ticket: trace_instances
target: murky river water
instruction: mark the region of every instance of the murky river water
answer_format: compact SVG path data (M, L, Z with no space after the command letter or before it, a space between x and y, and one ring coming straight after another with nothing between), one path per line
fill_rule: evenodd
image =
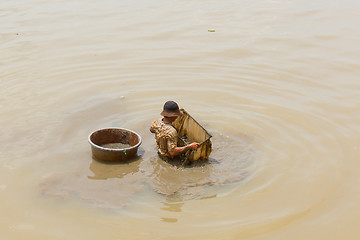
M70 0L46 1L1 0L0 13L0 152L0 228L2 239L277 239L347 239L359 239L360 195L360 117L359 113L360 65L360 2L354 0L280 1L161 1ZM163 102L174 99L212 134L213 150L209 163L191 168L179 169L160 160L156 154L155 141L148 129L152 121L158 118ZM124 164L104 164L92 159L87 137L92 131L104 127L124 127L138 132L143 140L137 160Z

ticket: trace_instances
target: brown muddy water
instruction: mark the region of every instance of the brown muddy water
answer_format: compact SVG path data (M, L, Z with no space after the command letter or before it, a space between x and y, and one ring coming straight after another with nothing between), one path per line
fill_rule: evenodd
M2 239L97 239L250 239L267 240L340 239L360 239L359 219L360 215L360 117L359 113L360 65L360 2L355 0L331 1L240 1L163 1L65 0L45 1L41 0L19 1L2 0L0 12L0 209L1 213L0 232ZM160 160L156 153L154 136L148 130L152 121L158 117L165 100L175 100L212 134L213 149L209 163L181 169ZM92 159L87 137L92 131L106 127L119 127L131 129L139 133L143 141L137 158L124 164L104 164Z
M101 145L101 147L112 149L122 149L131 147L132 146L128 144L118 143L109 143L107 144Z

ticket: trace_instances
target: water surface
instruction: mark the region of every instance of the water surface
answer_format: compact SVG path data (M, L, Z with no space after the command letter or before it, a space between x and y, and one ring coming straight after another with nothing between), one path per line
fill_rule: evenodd
M360 4L355 0L335 1L200 1L94 1L44 0L16 1L3 0L0 12L0 126L0 184L1 236L6 239L274 239L358 239L360 235L358 225L360 193L359 189L360 123L359 113L360 35L358 28ZM158 117L166 100L175 100L212 134L213 150L209 163L190 168L180 169L162 161L157 157L154 137L149 131L150 123ZM121 127L134 130L142 136L143 141L137 158L125 164L105 164L92 159L87 137L92 131L106 127Z

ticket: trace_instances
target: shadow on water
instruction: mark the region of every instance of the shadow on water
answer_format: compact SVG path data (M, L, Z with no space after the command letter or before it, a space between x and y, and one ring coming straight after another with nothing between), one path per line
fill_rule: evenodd
M225 185L236 184L242 181L249 176L253 166L254 159L256 154L254 146L250 144L246 137L237 137L214 133L213 136L213 151L208 160L203 160L195 162L188 166L184 167L179 166L181 162L172 163L164 161L158 157L149 158L149 168L150 176L149 183L154 190L159 193L178 201L193 199L199 199L215 197L223 191L221 186Z
M42 194L49 196L54 196L61 199L81 199L98 207L107 208L121 208L130 203L129 199L136 198L136 194L147 190L146 186L150 186L152 190L165 196L168 204L164 206L164 210L175 211L181 206L180 202L185 200L213 198L225 194L229 191L225 186L238 186L240 182L247 178L252 170L254 161L256 154L253 147L246 138L240 137L233 137L215 133L213 136L213 151L208 160L202 160L185 167L180 167L169 163L160 159L156 153L151 157L144 158L144 149L140 149L137 157L129 161L121 163L106 163L93 159L88 169L73 169L69 172L58 174L48 179L42 186Z
M139 155L138 157L125 163L117 164L102 163L94 159L91 162L90 167L86 168L84 164L74 166L66 171L57 172L47 177L44 182L40 185L40 193L44 196L53 198L64 201L79 201L97 207L109 209L119 209L129 204L129 199L136 193L144 190L145 177L139 170L139 164L143 161ZM74 157L71 154L62 156L64 161L73 161ZM80 162L87 162L89 159L76 159Z

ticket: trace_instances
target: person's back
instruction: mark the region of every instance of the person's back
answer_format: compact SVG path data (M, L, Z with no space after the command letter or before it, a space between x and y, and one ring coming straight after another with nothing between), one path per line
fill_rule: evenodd
M161 156L167 157L171 157L169 151L169 149L174 149L176 148L178 144L177 139L177 132L175 128L169 123L163 122L162 118L155 120L150 128L151 132L155 133L155 136L157 148Z
M178 147L178 135L176 129L171 125L181 113L177 103L173 101L167 101L164 105L163 110L161 114L163 118L154 121L150 128L150 132L155 133L155 137L158 151L161 156L168 158L173 158L191 149L195 150L199 147L199 143L192 143L183 147Z

